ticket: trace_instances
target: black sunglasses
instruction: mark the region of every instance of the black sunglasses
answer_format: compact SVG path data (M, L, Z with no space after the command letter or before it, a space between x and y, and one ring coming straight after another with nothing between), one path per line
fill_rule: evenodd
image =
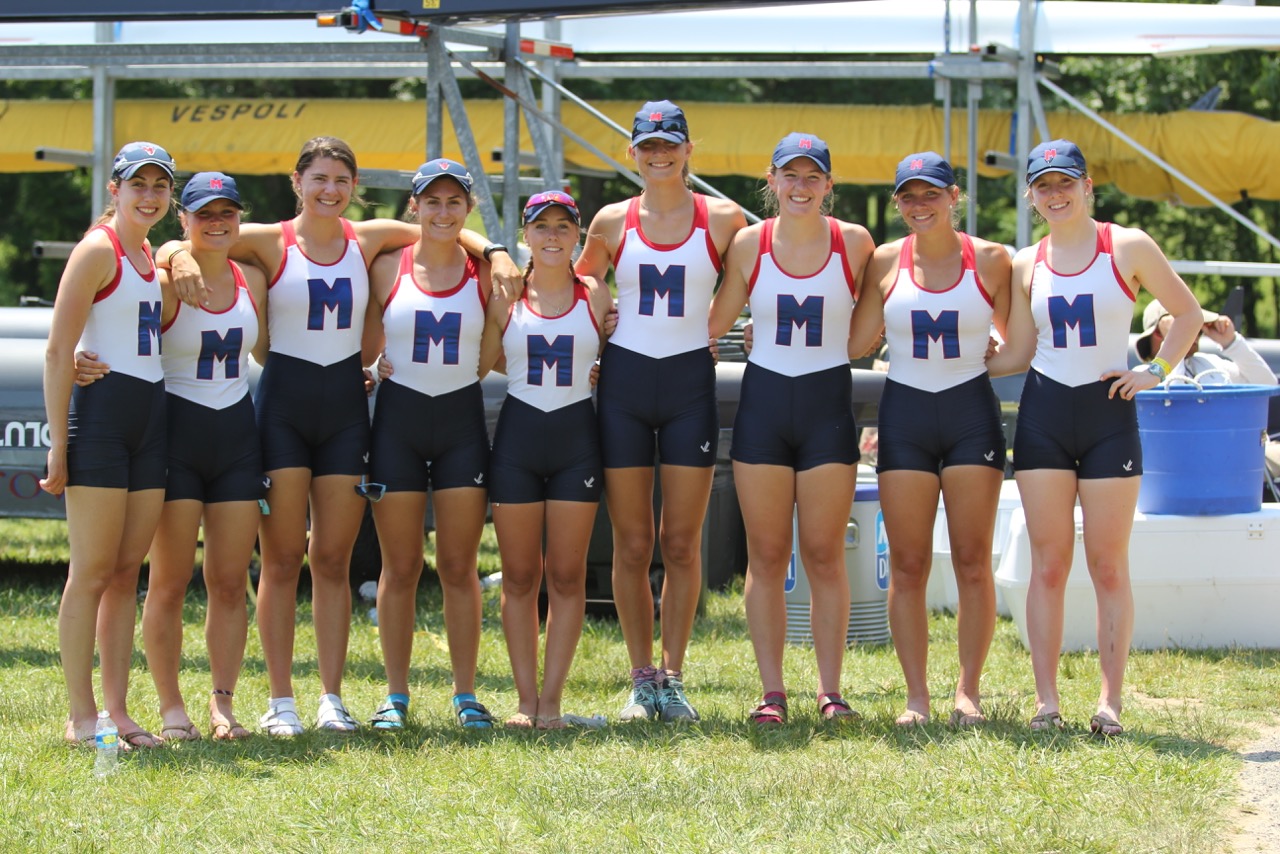
M642 134L656 131L678 133L688 138L688 127L684 121L676 120L663 120L661 121L644 121L636 122L633 126L632 138Z
M356 494L372 502L378 502L383 498L386 492L387 488L386 484L373 482L362 481L353 486Z

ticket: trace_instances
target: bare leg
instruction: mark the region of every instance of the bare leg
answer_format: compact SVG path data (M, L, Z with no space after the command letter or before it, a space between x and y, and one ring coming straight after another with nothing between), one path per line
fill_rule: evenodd
M313 589L313 620L315 625L318 663L323 694L340 695L348 645L352 610L349 570L352 551L360 528L366 503L354 490L359 477L346 475L329 475L313 478L311 484L311 532L308 553Z
M683 670L683 661L692 632L702 585L702 532L710 494L714 468L663 465L660 472L662 480L662 502L660 540L664 569L664 580L661 597L661 632L662 666L665 670L679 672Z
M205 634L213 689L223 693L211 694L210 711L211 726L216 730L222 725L229 736L238 723L233 713L233 697L242 665L247 638L247 571L252 555L260 514L257 501L230 501L204 505L204 557L203 572L208 598Z
M538 659L539 621L537 603L543 572L542 538L544 525L544 502L518 504L493 504L493 513L503 571L501 606L503 629L518 697L518 711L532 719L538 715Z
M477 555L486 515L487 495L485 489L465 487L438 491L433 496L437 525L436 568L441 580L443 591L445 623L453 675L453 694L474 694L481 630L482 608L481 590L477 570Z
M538 699L538 717L542 723L552 722L561 717L563 692L582 631L585 609L586 556L597 507L595 503L567 501L546 501L547 552L545 561L548 596L548 610L543 667L543 683Z
M844 543L856 482L856 466L841 464L827 464L799 472L795 475L799 550L810 586L811 602L811 622L819 674L818 696L830 693L839 694L850 612L850 592L845 557Z
M272 484L267 497L271 512L260 519L261 574L258 589L257 622L267 668L271 698L293 697L291 673L294 647L297 587L307 544L307 511L311 477L309 469L291 468L268 472Z
M199 527L203 506L198 500L166 501L151 547L149 581L143 612L143 633L147 662L156 686L163 729L178 730L192 725L180 690L179 680L182 640L182 617L186 594L192 574Z
M744 599L747 620L764 693L785 692L782 663L786 628L784 585L792 550L793 531L792 518L796 493L796 473L788 467L733 462L735 479L747 534L748 566Z
M606 501L612 527L614 549L612 581L615 605L632 670L653 665L653 636L654 632L653 599L649 578L654 546L653 488L654 472L653 467L605 468Z
M138 605L137 599L139 570L154 536L163 507L164 491L159 488L126 493L124 527L116 559L116 567L111 582L104 592L98 610L98 642L103 685L103 706L109 710L122 735L143 730L128 714L126 701Z
M966 717L981 714L980 678L994 633L996 615L994 583L991 562L995 522L1003 476L1001 471L985 466L956 466L943 469L942 482L951 545L952 559L959 593L958 634L960 672L953 707Z
M92 736L95 728L97 709L93 686L93 669L96 621L102 596L113 576L125 524L126 490L78 486L68 488L65 493L70 558L68 577L60 604L58 624L60 654L69 697L69 717L66 728L66 739L73 741Z
M1027 629L1036 686L1037 715L1060 712L1057 676L1063 633L1065 585L1071 568L1074 548L1074 508L1077 480L1074 471L1039 469L1020 472L1016 475L1026 520L1032 559L1032 575L1027 597Z
M1081 480L1079 488L1084 520L1085 552L1097 599L1097 618L1101 687L1097 710L1101 714L1118 721L1122 706L1123 681L1133 633L1134 607L1129 571L1129 544L1140 481L1137 477Z
M888 612L894 647L904 674L907 694L906 709L897 719L898 725L909 726L926 721L930 716L930 697L927 678L928 624L926 589L931 566L934 526L940 483L937 475L921 471L896 470L879 473L880 499L886 534L889 540L891 577L888 595Z
M409 674L416 617L416 595L423 567L424 523L427 500L426 492L388 492L373 508L383 563L378 583L377 599L378 631L390 694L409 694Z

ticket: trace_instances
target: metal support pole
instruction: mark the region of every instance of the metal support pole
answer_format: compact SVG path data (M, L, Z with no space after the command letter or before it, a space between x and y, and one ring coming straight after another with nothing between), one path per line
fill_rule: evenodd
M443 156L443 121L442 80L445 75L452 75L451 63L442 62L441 52L428 50L428 59L426 73L426 160L433 160ZM424 48L428 40L424 39Z
M550 161L555 167L554 172L545 174L545 180L558 186L564 184L564 151L563 138L559 133L547 132L544 137L548 144ZM542 90L542 107L544 112L558 120L562 120L561 95L554 86L544 86ZM561 38L562 30L560 20L552 18L544 23L544 36L549 40L558 42ZM560 61L550 57L541 62L542 71L548 78L558 81L560 76ZM526 118L526 124L531 128L535 125Z
M1133 148L1145 157L1210 201L1214 205L1274 247L1280 248L1280 241L1268 232L1224 202L1214 196L1196 182L1138 142L1047 78L1040 76L1039 83L1060 97L1073 107Z
M463 161L474 178L474 188L487 234L492 239L503 234L492 193L492 189L476 144L456 77L451 69L440 35L433 31L425 40L429 60L433 67L448 70L437 78L445 104L448 109L458 143L463 155Z
M1031 105L1035 92L1035 26L1036 4L1031 0L1020 0L1019 15L1019 45L1017 89L1016 130L1015 158L1020 167L1026 163L1031 147ZM1030 209L1019 192L1016 201L1017 216L1016 245L1020 249L1030 244L1032 231ZM1022 182L1019 173L1015 173L1015 188L1021 190Z
M560 188L563 184L558 161L553 154L553 139L560 138L551 127L540 121L532 121L536 117L526 113L525 120L532 142L541 173L544 189ZM535 103L535 97L523 64L517 64L513 75L509 75L506 87L516 92L520 97L521 102Z
M519 167L520 119L520 105L514 98L506 97L504 101L503 190L502 200L503 242L510 247L516 245L519 230L517 224L520 217ZM509 88L521 75L519 55L519 23L507 22L505 29L504 63L505 71L505 81Z
M977 164L978 160L978 127L980 100L982 92L982 84L975 80L969 80L967 87L967 109L968 131L966 185L967 202L966 207L966 232L971 235L977 234L978 196Z
M106 64L97 64L92 68L93 91L93 152L94 160L91 193L91 205L90 222L106 208L108 195L107 185L111 175L111 168L116 147L114 141L114 104L115 98L114 81ZM114 22L97 22L95 26L95 42L108 43L114 40Z

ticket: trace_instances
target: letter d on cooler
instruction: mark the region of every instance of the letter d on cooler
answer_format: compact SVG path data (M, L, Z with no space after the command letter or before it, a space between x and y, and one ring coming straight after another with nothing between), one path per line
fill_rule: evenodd
M889 587L890 576L889 545L885 529L882 511L878 510L876 514L875 523L876 584L880 590L887 591Z

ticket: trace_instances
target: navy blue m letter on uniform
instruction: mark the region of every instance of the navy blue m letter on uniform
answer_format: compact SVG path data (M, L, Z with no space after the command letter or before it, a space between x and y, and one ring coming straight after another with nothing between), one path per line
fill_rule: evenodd
M307 330L323 330L325 326L325 317L328 312L337 312L337 329L347 329L351 327L353 311L353 295L350 277L339 277L331 286L323 279L308 279L309 299Z
M557 386L567 387L572 385L573 365L574 335L559 335L550 343L542 335L531 335L527 337L528 367L527 381L529 385L543 385L544 368L555 366Z
M137 355L142 356L153 356L152 345L153 338L156 342L155 354L161 354L161 332L162 302L139 301L138 337L138 348Z

